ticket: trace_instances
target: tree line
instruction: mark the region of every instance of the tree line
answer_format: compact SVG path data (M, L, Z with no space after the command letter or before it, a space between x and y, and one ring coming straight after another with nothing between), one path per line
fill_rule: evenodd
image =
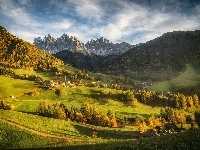
M90 124L98 126L117 127L127 125L131 125L138 126L138 130L142 133L146 131L147 126L151 127L162 126L166 126L164 125L168 123L179 124L193 124L197 123L200 127L200 111L197 111L193 114L189 114L187 115L177 109L174 109L169 107L163 108L160 110L160 114L154 115L156 114L152 114L147 117L148 118L143 118L142 116L138 115L132 118L118 117L116 113L115 114L108 110L107 114L103 114L100 110L93 106L87 103L85 103L79 108L72 106L68 109L63 103L58 102L54 104L50 105L48 100L40 103L37 110L39 116L40 115L46 117L51 117L56 119L60 119L69 120L86 124Z
M137 91L135 92L135 96L137 99L145 104L152 105L159 105L166 106L174 108L187 110L188 108L195 107L199 107L200 103L199 99L197 94L185 95L178 92L179 93L170 94L172 93L164 93L166 94L155 92L157 91L147 90L140 90L142 91Z
M113 115L105 115L99 110L95 107L92 106L88 104L84 104L78 109L77 107L73 106L69 109L62 103L58 102L56 104L50 105L48 101L44 101L39 104L37 111L39 115L46 117L51 117L57 119L62 119L69 120L77 122L85 123L100 126L106 126L113 127L117 126L116 119Z

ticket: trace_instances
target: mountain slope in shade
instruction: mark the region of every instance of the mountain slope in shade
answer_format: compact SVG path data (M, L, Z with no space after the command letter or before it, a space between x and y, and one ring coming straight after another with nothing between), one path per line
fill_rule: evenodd
M199 30L195 31L179 31L169 32L162 35L162 36L143 44L136 47L123 54L111 62L105 64L101 71L106 72L104 73L121 74L132 78L149 79L167 79L172 77L185 69L186 64L191 64L198 72L200 69L200 31Z
M0 26L0 67L5 67L20 68L34 70L51 71L55 71L60 63L62 65L62 61L40 50L35 46L29 43L24 41L9 33L4 27Z
M76 68L82 69L86 69L90 71L100 71L104 64L109 62L116 58L118 56L116 55L101 56L97 55L84 55L83 53L77 52L72 52L68 50L65 50L58 52L55 54L52 55L62 60L66 63L71 65Z

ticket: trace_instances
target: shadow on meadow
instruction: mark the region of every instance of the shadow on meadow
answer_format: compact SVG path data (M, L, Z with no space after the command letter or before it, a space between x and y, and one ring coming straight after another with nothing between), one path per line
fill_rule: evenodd
M33 112L21 111L17 111L19 112L28 114L40 116L38 114L38 112Z
M43 76L41 77L50 78L51 78L55 76L55 72L47 72L35 71L37 73L41 75Z
M40 150L47 149L52 150L56 149L65 150L69 149L70 150L102 150L100 149L107 150L127 150L138 149L142 150L153 149L151 150L158 149L164 149L168 150L175 149L188 149L199 150L200 144L200 132L199 128L194 130L189 130L181 133L173 134L169 134L164 136L160 136L148 138L142 138L137 140L131 139L133 140L125 139L120 139L117 141L111 140L106 142L100 143L102 142L94 143L90 142L86 140L81 143L72 143L64 141L65 140L52 143L47 145L43 145L46 147L34 148L24 148L27 149L42 149ZM86 130L81 126L74 126L79 130ZM22 148L20 149L25 149L23 148Z
M114 130L110 128L106 129L98 126L99 127L95 127L91 125L88 126L90 126L89 128L82 125L73 125L76 130L82 135L83 135L87 136L92 137L94 131L95 133L96 131L97 137L97 138L110 139L127 139L138 138L139 136L139 132L137 131L119 131L117 128Z
M150 115L146 114L142 114L134 113L125 112L121 112L118 114L125 116L134 116L132 117L138 116L142 116L140 117L146 118Z

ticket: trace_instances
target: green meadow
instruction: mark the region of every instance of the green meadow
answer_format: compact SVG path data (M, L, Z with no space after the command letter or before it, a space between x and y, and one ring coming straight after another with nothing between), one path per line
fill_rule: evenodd
M37 111L39 104L44 101L48 101L50 105L52 105L58 102L62 103L69 109L73 106L79 108L84 104L89 104L99 110L105 115L110 111L118 117L123 118L132 118L138 116L145 118L153 114L158 115L162 107L146 105L138 101L127 101L119 100L117 96L124 91L108 88L79 86L71 87L60 87L49 90L41 89L34 81L22 80L0 76L0 99L3 100L8 104L13 104L15 107L14 111L8 110L0 110L0 118L25 128L26 128L24 131L16 126L11 125L4 122L0 121L0 144L2 149L7 148L41 148L48 147L52 149L56 148L65 149L69 148L70 149L156 149L169 149L173 148L178 149L188 149L188 143L194 149L198 147L199 135L199 130L189 131L172 135L168 135L159 137L153 137L146 139L133 139L134 136L139 134L137 126L130 126L110 128L111 127L103 127L69 121L38 116ZM191 88L199 86L199 74L189 65L187 65L186 70L178 76L168 81L155 82L151 88L159 92L164 91L175 91L184 88ZM55 73L51 72L47 72L29 71L21 69L16 69L13 71L17 74L23 74L40 76L41 78L46 80L55 79ZM37 131L41 134L46 134L60 137L69 138L69 142L63 139L57 139L35 134L27 130L26 129ZM69 66L62 66L69 71L77 71L77 70ZM91 77L98 78L98 74L90 73ZM97 138L92 137L94 130L97 131ZM175 142L181 142L183 145L176 145ZM189 137L189 142L183 142ZM110 81L105 78L106 83ZM87 82L91 82L94 80L88 80ZM191 141L195 138L195 142ZM160 140L164 141L161 144ZM192 133L195 136L191 136ZM171 145L168 144L170 141Z
M178 91L183 90L188 91L194 89L199 89L200 85L200 76L196 70L189 64L186 64L186 68L184 72L181 73L177 76L167 81L163 81L154 83L152 87L151 88L156 91L160 92L167 91L165 92L172 91Z
M24 80L17 80L12 78L8 78L3 76L0 76L0 98L7 98L14 95L16 97L22 96L25 93L33 90L37 90L37 87L33 84L35 83Z

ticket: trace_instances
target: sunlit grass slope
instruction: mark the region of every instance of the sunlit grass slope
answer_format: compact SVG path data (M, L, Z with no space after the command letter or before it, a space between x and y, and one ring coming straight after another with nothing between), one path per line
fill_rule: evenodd
M39 136L31 133L22 129L19 129L19 128L8 124L0 121L0 149L11 149L28 148L47 147L54 147L60 144L61 143L66 143L67 146L67 144L65 141L61 140L54 139L46 137Z
M0 111L1 115L8 120L18 124L32 129L51 134L52 133L56 135L79 139L82 139L83 141L78 143L63 141L64 140L52 139L38 136L30 133L26 131L10 125L0 122L0 127L1 131L0 136L0 148L4 149L5 148L11 149L12 148L29 148L33 147L35 148L46 149L42 147L51 147L51 149L88 149L92 150L101 149L105 150L128 149L166 149L164 150L179 149L186 150L188 149L199 150L200 144L200 130L198 129L185 131L184 133L171 134L143 139L133 140L125 134L117 134L115 129L102 128L98 132L98 137L93 139L91 135L93 130L93 129L74 123L62 120L45 118L28 114L20 113L19 112L5 111L4 112ZM134 134L134 130L128 132ZM13 116L9 118L8 116ZM32 126L30 123L31 120ZM28 118L30 119L23 119Z
M48 72L36 71L21 69L13 69L14 72L19 75L24 74L29 75L33 75L38 76L45 80L49 80L53 78L55 78L55 72Z
M23 95L25 92L29 92L35 89L37 89L37 87L33 84L35 83L25 80L17 80L12 78L8 78L3 76L0 76L0 98L4 98L14 95L15 97Z

